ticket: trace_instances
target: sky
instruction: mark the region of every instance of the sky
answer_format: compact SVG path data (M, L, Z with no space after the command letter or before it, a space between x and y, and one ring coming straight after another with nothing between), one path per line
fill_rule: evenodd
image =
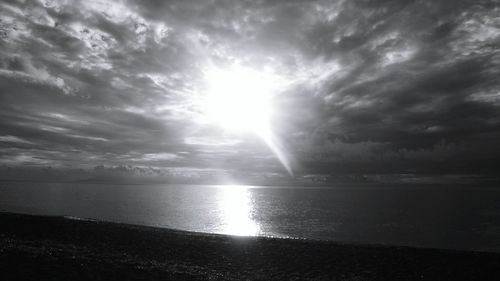
M23 167L83 167L126 165L192 170L215 170L262 173L316 174L333 173L493 173L500 162L500 1L420 1L390 0L338 1L154 1L4 1L0 3L0 165Z

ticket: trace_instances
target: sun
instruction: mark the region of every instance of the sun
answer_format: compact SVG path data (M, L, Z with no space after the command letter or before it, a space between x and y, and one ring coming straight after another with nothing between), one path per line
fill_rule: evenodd
M203 104L203 112L208 122L215 124L231 132L249 132L254 133L260 136L267 134L270 129L270 124L273 113L272 99L279 86L280 80L269 72L260 72L256 70L237 65L226 68L212 68L205 72L205 80L207 85L207 89Z
M276 74L270 69L259 70L236 64L225 68L214 67L204 70L205 89L201 104L204 118L207 122L218 126L232 133L248 133L256 135L262 139L270 148L291 175L291 169L289 163L274 134L271 122L276 110L272 102L274 97L287 86L287 80Z

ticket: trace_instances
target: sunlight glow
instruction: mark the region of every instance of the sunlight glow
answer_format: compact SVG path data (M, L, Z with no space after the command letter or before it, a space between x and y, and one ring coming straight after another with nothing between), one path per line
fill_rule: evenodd
M253 207L251 200L251 195L246 186L233 185L221 187L221 195L219 205L223 214L223 232L230 235L247 236L254 236L259 234L260 230L259 226L252 218Z
M205 78L207 85L206 95L203 97L202 108L203 113L207 121L211 123L219 126L229 131L241 133L253 133L257 135L266 143L289 173L292 174L291 166L284 152L274 134L271 125L271 119L274 113L274 109L272 105L272 100L274 95L285 87L286 83L285 79L268 70L259 71L239 65L233 65L227 68L222 68L212 67L205 71Z
M203 105L204 112L209 121L221 126L226 129L235 131L254 132L262 135L269 125L270 118L273 113L271 103L273 92L277 90L278 84L277 78L268 73L261 73L252 69L239 66L233 66L227 69L213 68L208 70L205 74L205 78L208 84L208 89L206 99Z

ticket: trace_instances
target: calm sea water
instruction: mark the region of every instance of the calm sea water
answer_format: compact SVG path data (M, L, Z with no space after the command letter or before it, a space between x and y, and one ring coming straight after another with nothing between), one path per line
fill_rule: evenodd
M317 239L352 242L491 251L500 252L500 188L423 186L379 187L346 187L322 188L227 186L178 185L122 185L0 182L0 211L85 218L171 228L193 231L239 235L258 235Z

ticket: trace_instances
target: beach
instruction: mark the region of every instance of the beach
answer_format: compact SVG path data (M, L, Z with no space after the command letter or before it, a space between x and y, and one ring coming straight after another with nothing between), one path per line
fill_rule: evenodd
M283 239L259 237L244 237L188 232L168 229L68 218L0 213L0 280L291 280L500 280L500 253L471 252L377 245L363 245L296 239Z

